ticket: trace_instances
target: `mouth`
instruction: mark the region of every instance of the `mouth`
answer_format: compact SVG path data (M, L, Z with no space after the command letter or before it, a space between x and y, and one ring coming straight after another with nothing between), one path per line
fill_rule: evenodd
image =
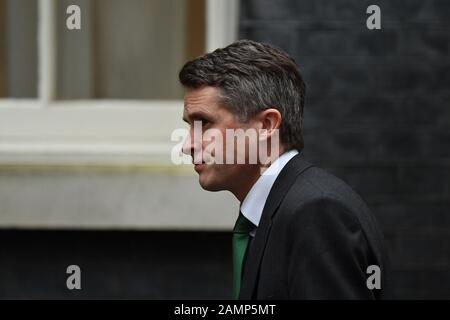
M205 168L206 164L205 162L201 162L203 163L195 164L194 163L194 167L195 171L199 173Z

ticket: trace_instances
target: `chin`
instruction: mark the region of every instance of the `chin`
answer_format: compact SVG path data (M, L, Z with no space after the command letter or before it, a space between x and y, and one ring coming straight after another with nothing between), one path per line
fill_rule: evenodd
M216 181L211 181L211 179L205 179L200 176L199 179L199 183L202 188L207 191L220 191L225 190L225 189L222 184L221 184Z

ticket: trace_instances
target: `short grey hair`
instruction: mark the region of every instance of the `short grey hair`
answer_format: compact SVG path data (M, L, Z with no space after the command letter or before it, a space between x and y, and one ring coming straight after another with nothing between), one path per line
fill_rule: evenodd
M198 88L209 86L218 88L220 104L227 108L237 116L240 121L245 122L258 113L269 108L274 108L278 110L282 117L280 128L280 139L286 150L295 149L302 150L304 146L303 133L303 113L305 93L305 85L295 60L282 50L270 45L249 40L241 40L185 63L179 74L179 79L182 85L187 88Z

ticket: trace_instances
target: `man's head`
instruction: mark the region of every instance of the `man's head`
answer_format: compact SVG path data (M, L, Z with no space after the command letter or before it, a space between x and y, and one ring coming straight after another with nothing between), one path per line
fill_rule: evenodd
M201 159L205 159L204 150L208 143L195 144L192 138L194 120L204 121L203 130L216 129L226 137L225 129L265 129L267 134L262 136L258 135L258 140L272 140L278 128L282 151L294 149L302 150L304 145L302 129L305 86L295 61L286 53L269 45L247 40L240 40L226 47L204 55L186 63L179 74L180 83L186 88L184 118L192 127L182 151L193 156L200 153ZM196 166L202 187L210 191L229 190L236 194L238 185L252 185L259 175L260 165L246 162L245 164L209 164Z

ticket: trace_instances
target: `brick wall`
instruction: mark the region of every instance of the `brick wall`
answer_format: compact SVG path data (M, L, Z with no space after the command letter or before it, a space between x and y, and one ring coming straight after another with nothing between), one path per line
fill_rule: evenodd
M240 37L271 43L285 49L296 59L307 85L305 113L305 154L313 162L329 170L345 180L361 194L375 213L384 231L393 265L395 296L399 298L450 298L450 103L450 61L449 57L450 35L450 1L426 0L393 1L327 0L312 1L302 0L250 0L241 2ZM371 3L381 7L382 30L368 30L366 26L366 9Z
M20 230L0 230L0 299L229 299L232 293L231 234L227 232L190 232L142 231ZM66 272L67 267L74 264L81 268L81 290L67 290L66 281L69 276Z

